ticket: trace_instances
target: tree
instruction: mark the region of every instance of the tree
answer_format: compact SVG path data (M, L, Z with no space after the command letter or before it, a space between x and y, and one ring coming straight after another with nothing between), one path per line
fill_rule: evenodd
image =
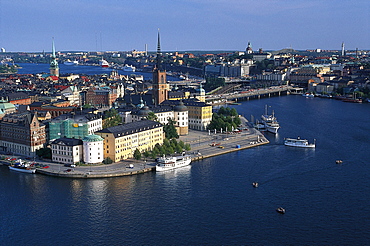
M210 91L219 87L221 87L225 85L225 79L223 78L217 78L211 77L207 77L206 79L206 83L204 84L204 88L206 91Z
M185 149L186 151L190 151L191 149L191 147L189 143L185 144Z
M147 118L147 120L158 121L158 117L152 112L149 112Z
M141 158L141 154L139 150L137 149L135 150L133 155L136 160L140 160Z
M120 115L119 114L116 109L113 108L105 112L103 118L103 128L106 128L119 125L120 124L122 124L122 119Z
M36 155L43 158L48 159L52 159L52 152L50 148L43 148L36 150Z
M163 129L165 133L166 138L169 139L175 138L179 138L179 136L176 129L174 125L175 123L176 122L171 119L170 118L168 123L164 125Z
M103 160L103 164L109 164L113 163L113 160L109 157L107 157Z

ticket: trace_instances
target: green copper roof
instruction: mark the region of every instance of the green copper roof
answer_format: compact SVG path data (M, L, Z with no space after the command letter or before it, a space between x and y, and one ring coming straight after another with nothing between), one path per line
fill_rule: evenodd
M83 141L90 142L94 142L101 141L105 140L103 138L97 135L92 134L94 135L89 135L83 138Z

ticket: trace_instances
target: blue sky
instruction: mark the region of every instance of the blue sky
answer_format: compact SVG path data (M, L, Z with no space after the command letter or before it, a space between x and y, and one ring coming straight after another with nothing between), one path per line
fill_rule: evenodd
M253 49L276 50L289 47L300 50L307 49L340 49L341 43L345 42L347 49L370 49L370 0L364 0L233 0L79 0L0 0L0 47L4 47L8 51L51 51L51 37L55 37L56 50L113 51L143 50L147 43L149 51L155 51L157 30L160 27L162 50L180 51L195 50L245 50L248 41L251 41Z

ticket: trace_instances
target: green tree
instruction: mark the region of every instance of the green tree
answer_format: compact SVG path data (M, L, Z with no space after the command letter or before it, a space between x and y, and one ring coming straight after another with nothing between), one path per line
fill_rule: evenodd
M149 112L147 118L148 120L157 121L158 121L158 117L152 112Z
M140 160L141 158L141 154L139 150L137 148L134 152L134 155L133 155L136 160Z
M176 122L171 119L170 118L168 123L164 125L163 129L165 133L166 138L169 139L175 138L179 138L179 136L176 129L174 125L175 123Z
M52 159L52 152L50 148L43 148L36 150L36 155L43 158L48 159Z
M185 149L186 151L190 151L191 149L191 147L189 143L185 144Z
M106 128L119 125L120 124L122 124L122 119L120 115L119 114L116 109L113 108L105 112L103 118L103 128Z
M103 164L112 164L113 162L113 161L110 157L106 157L103 161Z

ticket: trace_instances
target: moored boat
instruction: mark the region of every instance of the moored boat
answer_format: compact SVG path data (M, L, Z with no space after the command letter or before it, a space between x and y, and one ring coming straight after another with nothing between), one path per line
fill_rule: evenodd
M277 134L278 130L279 130L280 126L274 114L274 110L270 116L267 112L267 104L265 107L265 114L264 114L261 116L262 122L264 125L267 131L272 133Z
M78 65L79 63L77 60L73 61L72 61L68 59L68 61L67 59L64 63L64 65L72 66L70 65Z
M304 139L300 139L300 137L296 138L298 139L289 138L285 138L284 141L284 145L292 147L296 147L311 148L315 148L315 143L316 141L314 139L314 143L309 143L308 140Z
M191 162L191 157L192 156L183 154L180 156L168 157L164 156L159 158L158 159L156 167L156 171L160 172L161 171L171 170L174 169L185 166L189 165Z
M122 69L124 70L122 71L129 72L135 72L136 71L136 67L135 67L131 65L126 64Z
M16 161L15 164L11 165L9 165L9 169L15 171L27 173L34 173L36 172L36 168L32 166L33 165L25 162L24 162L20 159Z
M102 67L109 67L109 64L106 60L102 59L99 61L99 65Z

